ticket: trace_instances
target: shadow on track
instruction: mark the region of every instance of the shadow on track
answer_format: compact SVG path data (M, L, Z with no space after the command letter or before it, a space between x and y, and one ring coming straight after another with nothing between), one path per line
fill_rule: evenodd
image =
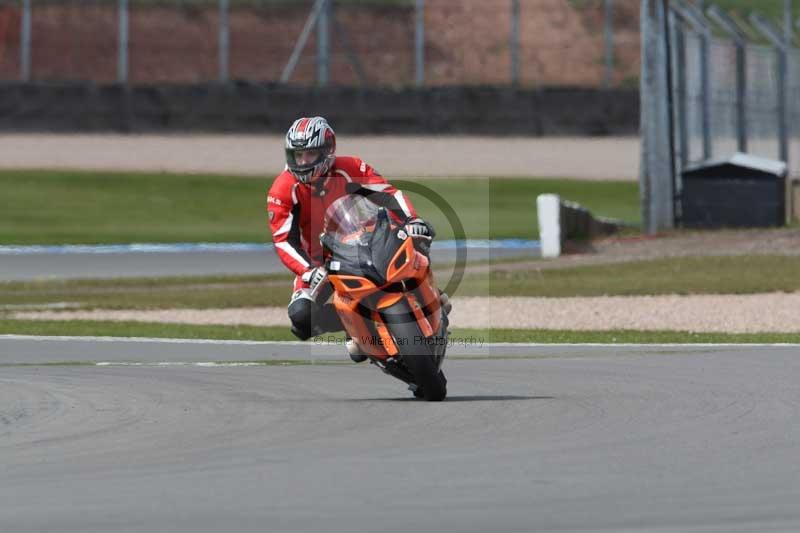
M529 396L507 395L470 395L466 396L448 396L443 403L454 402L477 402L500 401L519 401L542 400L552 400L557 398L550 396ZM413 397L403 397L401 398L357 398L340 400L347 402L375 402L379 401L388 402L418 402L425 403L424 401Z
M491 401L511 401L534 400L552 400L557 398L550 396L526 396L504 395L488 395L484 396L478 395L471 395L469 396L457 396L447 397L444 401L453 402L468 402Z

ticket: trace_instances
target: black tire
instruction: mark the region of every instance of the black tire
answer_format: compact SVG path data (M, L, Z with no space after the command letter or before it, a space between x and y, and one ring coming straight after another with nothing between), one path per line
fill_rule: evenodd
M445 376L437 367L433 345L420 341L423 336L405 300L401 301L385 309L381 312L393 337L398 340L397 345L403 362L414 378L419 389L413 394L428 401L441 401L445 399L447 393Z
M413 393L416 398L422 399L425 397L423 389L421 387L416 389ZM446 397L446 385L447 381L441 369L438 374L438 378L442 383L445 388L444 392Z

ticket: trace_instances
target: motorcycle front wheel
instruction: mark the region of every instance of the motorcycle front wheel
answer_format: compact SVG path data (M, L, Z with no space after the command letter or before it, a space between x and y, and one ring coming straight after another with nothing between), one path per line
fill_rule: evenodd
M436 360L435 347L429 338L424 337L406 300L402 300L381 311L383 317L391 334L394 338L403 363L412 375L418 388L414 395L429 401L441 401L445 399L447 392L445 375L439 370Z

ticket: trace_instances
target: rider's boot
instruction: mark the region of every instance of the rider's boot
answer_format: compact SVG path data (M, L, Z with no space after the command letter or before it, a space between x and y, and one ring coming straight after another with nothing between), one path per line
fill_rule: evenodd
M452 304L449 299L449 296L444 292L440 292L440 302L442 308L446 314L450 314L452 308Z
M365 361L369 357L363 353L360 347L352 338L348 337L345 342L346 348L350 357L353 362L358 363Z

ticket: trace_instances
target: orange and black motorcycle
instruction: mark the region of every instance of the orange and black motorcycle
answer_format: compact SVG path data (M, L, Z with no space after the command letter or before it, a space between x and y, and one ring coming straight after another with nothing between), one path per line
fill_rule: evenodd
M348 336L354 340L370 361L386 373L407 383L416 397L432 401L442 401L446 395L446 379L441 369L448 341L448 319L431 270L427 244L409 236L404 229L404 224L392 219L386 208L378 205L367 196L351 194L338 199L326 210L324 221L324 231L320 238L323 248L327 278L333 290L333 303Z

